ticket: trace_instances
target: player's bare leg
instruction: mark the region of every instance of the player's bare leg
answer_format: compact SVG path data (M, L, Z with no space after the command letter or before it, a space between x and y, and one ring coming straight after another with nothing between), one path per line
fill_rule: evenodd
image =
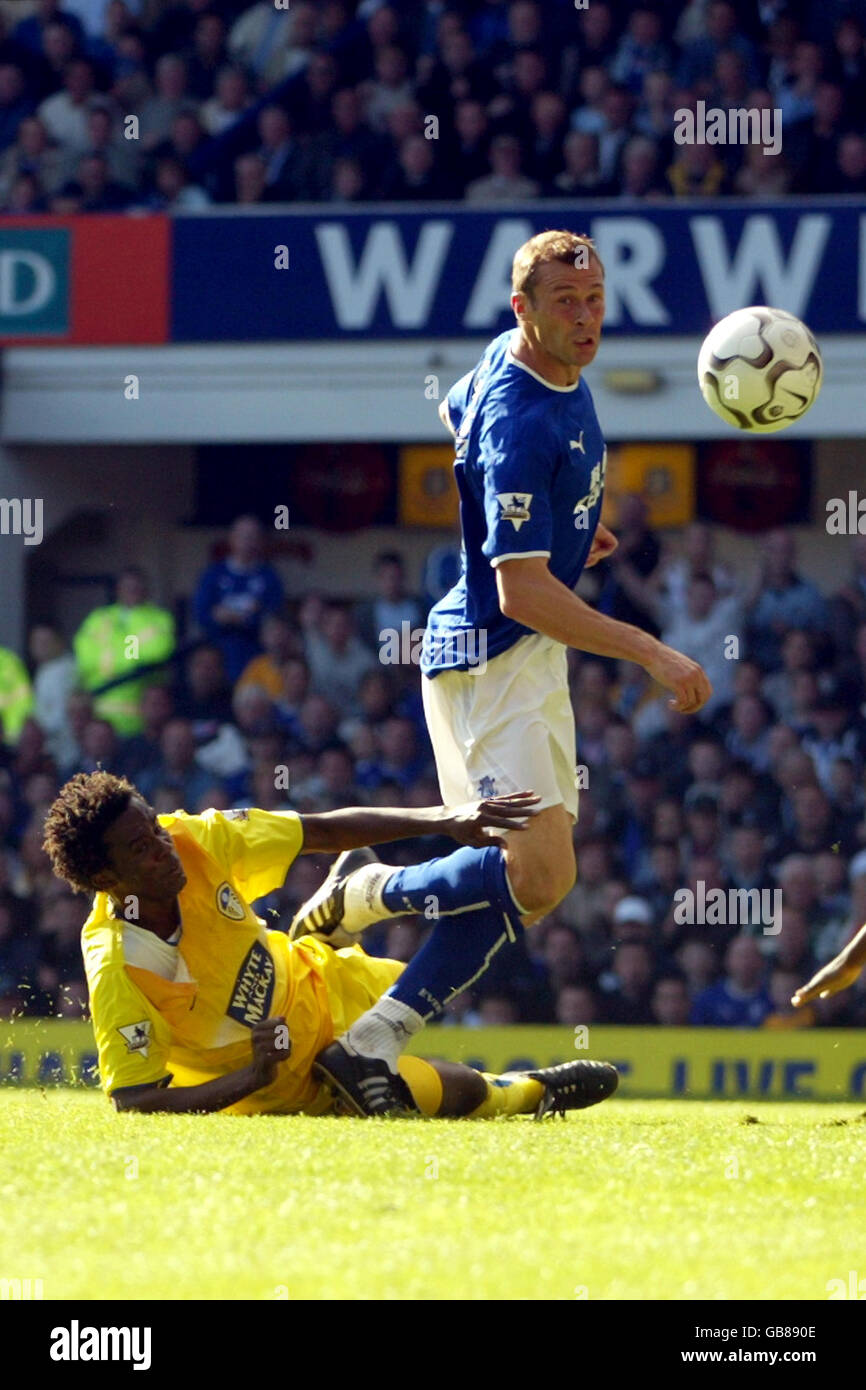
M522 919L525 926L530 926L551 911L569 893L575 882L577 870L572 836L573 822L569 813L562 804L539 810L523 832L506 836L505 861L510 890L522 911Z

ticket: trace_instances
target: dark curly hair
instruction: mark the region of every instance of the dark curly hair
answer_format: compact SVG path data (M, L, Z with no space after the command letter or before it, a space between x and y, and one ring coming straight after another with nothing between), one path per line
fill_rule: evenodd
M138 794L134 785L125 778L101 770L91 773L79 773L63 785L45 820L43 848L50 858L54 874L71 886L76 893L94 892L93 876L110 865L103 839L105 832L128 807L132 796Z

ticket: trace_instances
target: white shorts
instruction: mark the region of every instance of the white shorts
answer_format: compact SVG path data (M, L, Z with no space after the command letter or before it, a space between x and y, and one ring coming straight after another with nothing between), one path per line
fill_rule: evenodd
M455 805L483 797L532 790L541 796L539 808L562 804L576 821L578 806L575 723L568 687L566 646L535 632L522 638L506 652L488 661L484 669L444 672L434 678L422 677L422 693L427 725L434 751L441 794L445 804Z

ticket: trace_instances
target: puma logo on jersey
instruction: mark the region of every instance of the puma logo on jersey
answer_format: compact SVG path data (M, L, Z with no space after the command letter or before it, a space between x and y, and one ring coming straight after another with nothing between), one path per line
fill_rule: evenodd
M120 1027L116 1030L123 1036L129 1053L138 1053L146 1059L151 1043L151 1020L142 1020L141 1022Z
M570 439L570 448L575 449L579 449L581 453L585 455L585 450L583 442L584 430L580 430L580 435L578 440Z
M497 494L497 499L501 508L501 521L511 521L516 531L530 518L530 505L533 494L511 492L506 494Z

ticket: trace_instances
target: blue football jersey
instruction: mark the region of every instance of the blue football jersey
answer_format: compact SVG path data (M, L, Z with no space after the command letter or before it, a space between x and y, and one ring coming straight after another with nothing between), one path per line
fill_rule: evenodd
M504 652L532 630L504 616L500 610L494 569L503 559L545 555L551 573L571 590L576 586L589 553L601 511L606 458L605 445L588 386L582 379L572 387L556 387L513 358L509 349L515 329L493 339L475 369L458 381L448 394L443 413L455 437L455 474L460 497L462 540L461 574L455 586L431 609L422 652L421 670L431 677L446 669L471 669Z

